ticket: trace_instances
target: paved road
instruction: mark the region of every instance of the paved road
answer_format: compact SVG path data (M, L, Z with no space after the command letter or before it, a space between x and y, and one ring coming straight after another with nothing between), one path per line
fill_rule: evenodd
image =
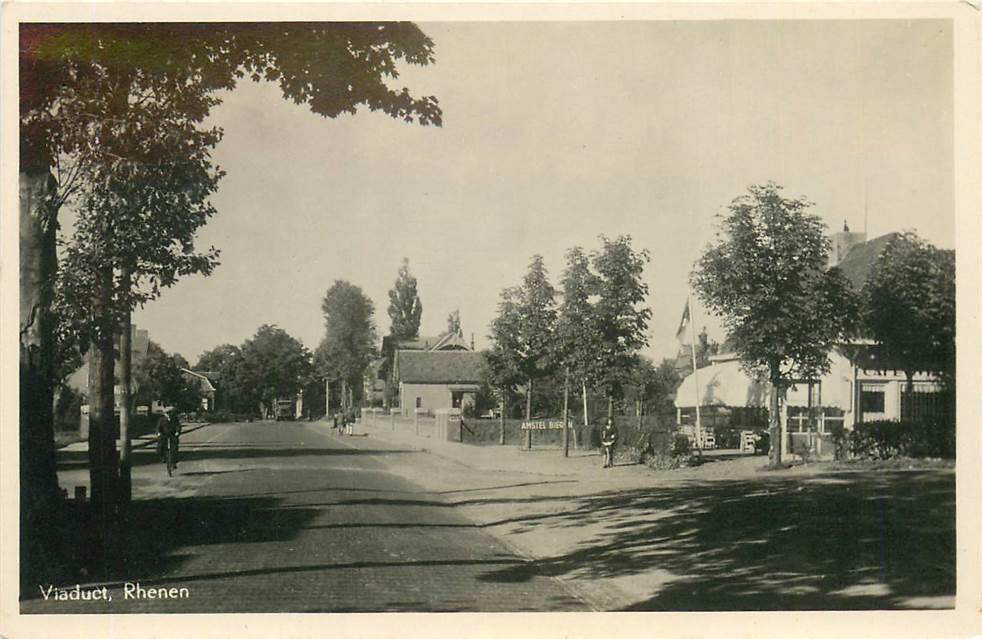
M254 423L205 426L184 434L178 475L170 479L147 447L134 453L134 527L126 582L139 583L144 595L154 589L185 588L166 592L176 599L126 599L124 581L106 584L111 601L55 601L37 596L21 605L24 613L434 611L544 611L589 609L562 582L547 576L512 581L502 577L526 561L469 521L438 494L427 492L398 475L399 468L436 462L431 456L362 437L336 437L321 423ZM71 463L63 459L63 486L71 486Z

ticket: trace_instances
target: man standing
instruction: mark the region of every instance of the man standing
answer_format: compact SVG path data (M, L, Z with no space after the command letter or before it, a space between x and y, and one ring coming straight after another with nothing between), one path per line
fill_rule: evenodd
M605 425L600 433L601 445L603 449L604 457L604 468L608 468L614 466L614 452L618 436L618 432L613 423L613 419L608 418Z

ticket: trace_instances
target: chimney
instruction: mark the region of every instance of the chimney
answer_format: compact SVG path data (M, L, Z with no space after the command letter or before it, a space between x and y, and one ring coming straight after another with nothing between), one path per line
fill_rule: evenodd
M853 247L866 242L866 233L852 232L849 229L848 222L845 221L841 232L832 234L832 245L830 253L828 266L830 267L839 265Z

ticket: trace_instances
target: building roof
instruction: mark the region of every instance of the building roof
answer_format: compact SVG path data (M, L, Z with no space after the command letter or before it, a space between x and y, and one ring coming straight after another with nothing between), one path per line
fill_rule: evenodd
M485 359L482 353L469 351L427 351L397 350L395 360L395 377L398 381L408 383L459 384L479 384L484 378Z
M401 350L422 351L451 350L471 350L461 336L449 332L445 332L435 336L421 336L399 339L391 335L383 337L382 352L387 353Z
M198 381L201 389L206 392L215 392L216 388L212 380L202 372L199 372L184 368L179 369L184 374Z
M890 233L862 243L857 244L851 248L843 259L839 262L838 267L856 290L862 289L873 264L885 248L888 242L898 235L898 233Z

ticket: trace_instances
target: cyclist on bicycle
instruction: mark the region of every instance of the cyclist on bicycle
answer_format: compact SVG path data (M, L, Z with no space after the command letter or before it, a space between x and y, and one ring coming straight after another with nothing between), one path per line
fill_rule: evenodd
M169 447L174 453L174 466L177 467L177 458L179 443L179 438L182 428L176 410L172 407L165 409L164 414L157 422L157 433L158 437L157 448L158 454L162 462L166 461L165 455Z

